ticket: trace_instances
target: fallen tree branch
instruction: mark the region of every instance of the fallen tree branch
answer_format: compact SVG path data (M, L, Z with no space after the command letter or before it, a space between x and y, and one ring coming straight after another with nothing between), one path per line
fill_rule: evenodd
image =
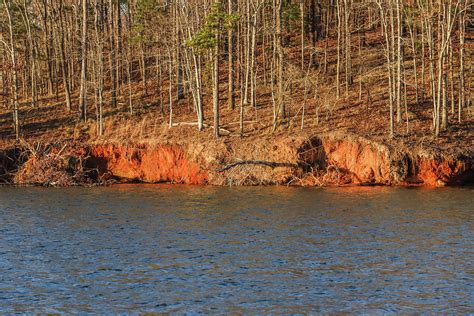
M296 164L286 163L274 162L255 160L243 160L245 161L241 161L231 164L230 164L221 169L218 170L218 172L223 172L240 165L261 165L269 167L273 169L273 168L282 167L297 167L297 165Z
M227 134L228 135L232 134L230 133L232 132L228 130L221 127L219 127L219 132L223 132ZM211 129L215 129L214 126L210 126Z
M198 125L198 122L176 122L178 123L173 123L172 125L173 127L180 126L194 126ZM207 127L207 125L205 124L203 124L203 127Z

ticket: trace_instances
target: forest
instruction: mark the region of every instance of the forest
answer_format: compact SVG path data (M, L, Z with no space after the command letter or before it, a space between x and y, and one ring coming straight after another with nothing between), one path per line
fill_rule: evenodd
M253 133L272 133L290 130L294 133L301 129L349 130L357 133L378 135L387 140L399 137L437 137L451 133L471 135L473 118L473 2L466 0L179 0L0 0L0 132L4 141L46 135L54 130L62 130L58 135L85 133L92 139L114 134L126 124L130 133L145 126L194 129L198 133L211 130L213 136L244 136Z

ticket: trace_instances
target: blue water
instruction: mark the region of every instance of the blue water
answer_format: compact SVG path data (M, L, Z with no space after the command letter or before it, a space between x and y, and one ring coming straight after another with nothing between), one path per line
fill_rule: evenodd
M395 188L359 188L315 189L272 187L230 188L215 187L118 185L114 187L53 189L0 187L0 313L139 313L143 312L210 313L343 313L474 313L474 188L417 189Z

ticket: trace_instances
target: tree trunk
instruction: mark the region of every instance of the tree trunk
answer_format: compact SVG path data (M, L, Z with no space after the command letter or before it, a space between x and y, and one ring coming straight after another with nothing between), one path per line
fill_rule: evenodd
M103 48L103 41L102 39L105 34L103 34L103 20L101 17L103 13L103 6L98 3L98 0L95 0L95 20L96 50L96 64L95 68L97 68L95 72L96 90L97 101L96 102L98 126L97 125L98 130L97 132L99 136L103 136L103 85L104 87L103 78L104 67Z
M460 65L459 70L459 85L458 108L458 122L461 123L462 121L462 111L464 107L465 103L465 75L464 64L465 36L466 13L462 12L459 18L459 61Z
M283 82L284 54L282 46L282 15L283 11L282 0L277 0L276 15L276 41L277 47L276 47L278 58L278 80L278 106L280 118L284 120L286 116L286 111L284 99Z
M115 11L114 8L114 0L109 0L109 21L110 25L109 29L110 35L110 61L109 66L110 70L111 90L111 105L114 109L117 105L117 75L116 71L117 67L116 50L115 41L115 37L114 30L115 32L114 21L115 21L114 16ZM121 4L116 4L119 5Z
M63 0L59 0L59 8L60 16L59 14L60 26L60 33L57 34L57 37L59 44L61 62L61 66L63 81L63 87L65 92L66 102L66 107L68 111L71 111L71 103L70 88L68 74L68 70L65 53L64 38L65 33L62 14L63 8Z
M234 82L234 66L235 68L234 61L234 35L233 28L229 26L228 33L228 106L232 111L235 107ZM228 13L229 15L233 14L233 0L228 0Z
M304 18L305 14L304 7L304 0L300 0L300 5L301 25L300 29L301 35L300 33L301 41L301 71L304 71L304 55L305 49L304 44L305 46L304 37L305 39L304 24Z
M351 49L351 32L349 22L350 15L351 9L350 4L348 0L344 0L344 19L345 41L345 71L346 81L345 85L346 89L346 97L348 97L349 91L349 87L353 82L352 70Z
M402 77L401 70L402 72L402 41L401 43L402 37L402 20L401 22L402 17L400 7L400 0L396 0L396 4L397 26L397 53L396 51L397 57L397 83L396 87L397 91L396 90L397 108L397 123L401 122L402 115L401 102Z
M173 124L173 102L172 85L173 75L172 58L172 54L170 50L168 50L169 66L169 70L168 68L169 74L169 128L172 128Z
M393 78L392 71L393 67L391 66L393 57L392 53L391 44L392 44L391 39L392 35L389 33L388 20L387 22L388 17L386 15L385 9L381 0L377 0L377 3L380 9L382 26L385 39L386 47L386 60L387 74L389 85L388 84L389 98L389 112L390 126L389 124L390 137L394 138L394 126L393 105Z
M3 0L4 4L7 14L10 39L10 51L12 66L12 78L11 89L13 93L13 121L14 125L15 137L17 140L20 138L20 134L19 117L18 113L19 109L18 83L18 79L16 57L16 53L14 37L13 30L13 23L9 6L7 0Z
M218 137L220 136L219 125L219 35L217 31L216 38L216 42L214 50L213 59L213 101L214 123L215 136Z
M341 42L342 22L340 2L342 0L336 0L337 12L337 54L336 75L336 96L338 100L340 97L340 68Z
M82 11L83 15L82 26L82 32L81 61L82 59L81 68L80 92L79 101L80 117L83 121L87 121L86 97L86 82L87 60L87 27L88 5L88 0L82 0Z

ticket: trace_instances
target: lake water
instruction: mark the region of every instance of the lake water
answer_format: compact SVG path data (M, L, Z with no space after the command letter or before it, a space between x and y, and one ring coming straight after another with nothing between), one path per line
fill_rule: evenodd
M317 189L274 187L229 188L225 187L120 185L104 188L79 188L57 189L0 187L0 313L138 313L142 312L276 314L350 312L375 314L424 312L445 313L474 313L474 188L415 189L382 187Z

